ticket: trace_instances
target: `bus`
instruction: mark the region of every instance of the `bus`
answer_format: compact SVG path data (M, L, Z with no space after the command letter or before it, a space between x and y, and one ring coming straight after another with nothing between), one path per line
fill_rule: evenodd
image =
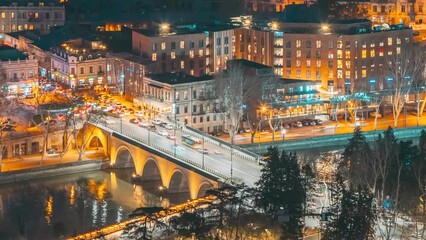
M183 144L185 144L193 148L202 148L202 142L201 140L196 138L189 135L182 135L181 139Z

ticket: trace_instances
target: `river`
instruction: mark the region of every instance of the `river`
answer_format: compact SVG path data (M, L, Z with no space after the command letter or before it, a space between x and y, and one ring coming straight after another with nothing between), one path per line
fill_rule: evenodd
M147 206L160 206L167 207L189 200L189 194L178 194L168 195L160 192L159 187L162 183L153 181L135 185L131 181L132 169L121 169L110 172L104 171L96 171L39 179L34 181L0 185L0 240L13 239L58 239L75 235L125 220L135 208Z

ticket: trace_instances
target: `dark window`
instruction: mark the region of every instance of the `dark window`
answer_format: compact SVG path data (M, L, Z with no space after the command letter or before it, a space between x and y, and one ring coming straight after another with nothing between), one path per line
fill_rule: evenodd
M287 50L286 53L286 58L291 58L291 50Z
M188 113L188 107L186 105L184 108L184 113Z
M175 42L171 42L171 48L172 50L176 49L176 43Z
M286 67L291 67L291 60L287 59L289 60L286 60Z
M200 48L204 47L204 41L203 40L199 40L199 46Z
M162 53L161 57L163 61L166 60L166 53Z
M195 44L192 40L190 43L190 47L191 49L195 47Z
M311 48L311 41L306 41L306 48Z
M306 58L311 58L311 52L309 49L306 53Z
M190 68L193 69L194 67L194 61L192 59L190 62Z
M228 44L229 39L227 38L229 37L225 37L224 40L224 44Z
M286 48L291 48L291 40L287 40L286 43Z

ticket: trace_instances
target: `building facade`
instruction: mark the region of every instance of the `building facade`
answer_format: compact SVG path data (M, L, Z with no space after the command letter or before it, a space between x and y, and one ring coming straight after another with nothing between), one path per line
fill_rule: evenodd
M208 76L201 77L197 77L176 73L166 73L164 74L152 74L144 78L143 87L143 96L139 97L143 111L147 114L150 119L156 116L167 118L172 121L176 120L178 124L184 124L208 133L223 130L224 120L222 113L217 111L215 97L212 91L213 78Z
M48 33L50 28L54 26L60 26L64 25L65 19L65 8L62 6L56 6L52 4L45 6L43 2L36 6L29 2L27 6L20 6L15 3L10 6L0 6L0 33L12 32L26 30L39 30L43 33Z
M80 39L71 40L62 44L63 45L51 49L51 78L68 85L71 87L91 85L89 86L98 85L104 85L107 83L106 78L106 58L107 54L106 47L101 41L88 41L80 38Z
M207 60L209 54L206 50L209 44L208 34L201 32L192 33L190 32L184 34L180 32L176 34L169 33L169 26L164 25L161 33L154 33L147 31L133 31L132 38L132 47L134 54L151 59L151 61L156 63L157 67L153 69L153 73L174 72L180 72L194 76L202 76L210 72Z

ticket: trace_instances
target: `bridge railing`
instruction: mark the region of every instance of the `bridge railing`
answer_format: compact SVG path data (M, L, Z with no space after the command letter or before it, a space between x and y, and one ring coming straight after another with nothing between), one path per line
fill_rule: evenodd
M182 132L191 136L204 139L204 141L218 146L225 150L232 151L232 154L238 156L243 159L259 163L261 157L258 155L245 149L241 148L240 147L236 145L232 145L229 143L220 139L215 138L197 129L187 126L182 128Z
M95 125L99 126L99 125L103 127L104 128L112 130L118 134L131 138L155 150L158 150L167 155L180 161L188 163L200 169L216 176L223 179L225 181L226 181L231 177L229 177L214 170L210 168L208 168L202 165L177 154L169 150L156 145L151 143L145 139L144 139L133 134L127 133L122 129L119 127L108 125L101 123L95 123ZM232 178L231 181L233 181Z

